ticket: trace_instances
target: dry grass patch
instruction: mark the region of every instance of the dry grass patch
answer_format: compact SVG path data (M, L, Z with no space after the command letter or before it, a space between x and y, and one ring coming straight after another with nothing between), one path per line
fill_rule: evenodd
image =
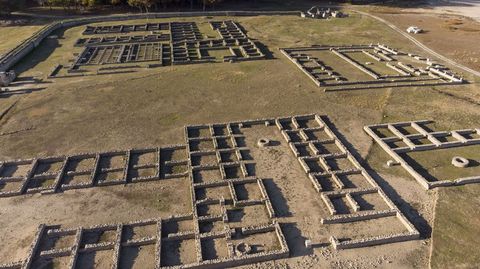
M437 200L436 211L433 234L433 241L431 259L431 268L477 268L480 263L480 253L477 248L480 243L480 238L477 236L480 229L480 221L478 209L480 206L480 198L478 194L480 191L480 185L469 185L460 187L439 189L438 202Z

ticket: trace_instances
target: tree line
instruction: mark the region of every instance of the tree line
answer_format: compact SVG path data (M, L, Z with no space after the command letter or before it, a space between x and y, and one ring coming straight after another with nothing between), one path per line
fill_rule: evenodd
M224 1L222 0L0 0L0 13L7 13L24 8L25 6L37 4L42 6L51 7L62 7L65 9L74 9L78 10L88 8L92 8L104 6L130 7L138 9L141 12L148 12L174 7L188 7L193 8L200 5L202 6L204 10L208 8L215 8L215 5Z
M88 7L90 8L98 6L110 5L117 6L128 6L138 8L140 12L148 12L152 10L158 10L162 8L164 9L170 7L185 6L190 5L193 9L193 5L202 4L204 8L210 7L210 6L214 7L218 3L223 1L221 0L41 0L42 4L48 6L61 6L67 8L76 8L76 9Z

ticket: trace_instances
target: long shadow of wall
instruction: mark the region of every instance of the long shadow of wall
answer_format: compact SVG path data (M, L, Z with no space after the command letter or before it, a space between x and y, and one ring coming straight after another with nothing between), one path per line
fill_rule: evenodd
M51 35L55 35L58 36L58 39L45 38L40 44L40 45L27 55L19 62L13 67L13 68L18 75L34 67L40 63L46 60L55 50L61 46L58 40L59 39L63 38L66 29L63 28L53 32Z
M7 91L3 92L0 92L0 99L5 98L7 98L16 95L22 95L27 94L38 91L41 91L47 88L44 87L42 88L24 89Z
M374 179L392 201L398 206L408 219L416 228L420 233L421 238L431 238L432 228L425 218L412 206L408 202L384 179L367 163L355 149L338 130L334 124L326 117L321 117L329 126L336 135L352 154L368 172Z

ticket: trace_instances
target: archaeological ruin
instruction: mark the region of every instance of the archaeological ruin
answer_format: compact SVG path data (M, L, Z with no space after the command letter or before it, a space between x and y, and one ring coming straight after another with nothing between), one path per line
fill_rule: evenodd
M313 81L318 87L322 87L326 91L333 91L395 87L432 86L467 83L464 79L453 73L448 68L429 59L416 55L403 52L382 44L370 45L332 46L320 46L289 48L280 48L281 52Z
M34 193L49 194L74 189L123 184L182 177L186 174L187 160L171 160L169 156L174 152L185 150L185 145L174 145L160 148L132 149L124 151L102 152L93 152L66 156L13 160L0 163L0 197L6 197Z
M5 87L9 86L11 82L12 83L15 80L16 76L15 71L11 70L12 71L4 72L0 72L0 86Z
M0 269L123 269L240 268L244 269L363 268L438 268L475 267L479 259L474 238L480 226L478 217L480 177L479 78L475 32L480 26L475 20L442 11L438 3L430 10L413 2L406 13L404 6L362 5L332 2L319 7L305 2L241 1L182 1L165 1L147 8L122 1L109 10L110 3L91 7L73 1L74 7L41 6L31 3L8 14L6 21L26 17L25 23L0 28L0 35L9 36L0 46L0 141L2 145L0 168ZM407 31L412 24L426 30L414 36Z
M319 230L303 243L309 247L319 244L327 244L336 249L356 248L419 239L419 233L349 150L323 117L315 114L185 126L185 144L166 147L109 152L80 154L68 156L1 162L0 173L3 187L16 181L19 187L13 191L2 190L3 196L36 193L55 195L57 191L79 188L172 178L171 180L189 180L191 211L164 218L145 219L126 223L101 223L93 226L64 228L55 224L42 224L38 228L27 257L23 260L0 266L1 269L37 268L55 261L66 268L82 268L85 258L94 255L109 255L109 268L118 268L120 261L129 258L123 251L127 249L148 249L148 257L157 268L222 268L284 258L290 255L289 240L293 240L285 229L286 222L303 220L289 217L281 208L282 201L273 193L272 184L279 188L290 187L301 188L305 185L312 198L319 205L310 214L319 219L315 225ZM282 156L284 165L278 163L278 156ZM283 174L286 178L284 183L278 176ZM291 174L277 169L290 169ZM358 227L366 232L357 234ZM84 176L84 181L73 179ZM49 181L48 186L39 182Z
M222 61L223 62L234 62L264 59L266 54L257 46L257 42L249 38L244 30L236 21L209 21L211 29L219 36L214 37L201 33L196 22L182 22L152 23L136 25L92 26L87 26L83 34L88 37L78 39L74 46L83 48L76 58L70 65L65 67L68 73L85 73L84 67L101 65L108 69L108 65L145 63L147 67L167 66L172 65L202 63ZM211 53L216 51L223 53L223 57L219 59ZM123 35L131 32L138 33L137 35Z
M416 121L378 124L365 126L364 129L384 151L388 153L392 159L388 163L389 166L400 164L424 189L429 189L440 187L480 183L480 174L474 171L464 176L457 177L462 174L462 170L455 170L455 174L456 178L438 179L421 164L415 161L414 153L424 153L430 156L439 155L441 150L452 153L445 155L448 163L457 168L466 168L469 164L469 160L461 156L457 156L457 150L463 150L469 147L473 147L480 144L480 129L467 129L448 131L434 131L428 125L435 122L426 120Z
M300 15L301 17L306 18L320 19L339 18L346 17L347 15L340 11L332 8L323 8L318 6L314 6L305 12L301 12Z

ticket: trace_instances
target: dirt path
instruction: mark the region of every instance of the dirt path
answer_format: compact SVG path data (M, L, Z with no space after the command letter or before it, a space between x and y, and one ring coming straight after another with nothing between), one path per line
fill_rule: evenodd
M424 50L428 53L447 63L465 71L475 76L480 77L480 72L477 71L460 64L459 64L452 60L438 53L426 46L410 35L403 30L399 28L391 23L381 18L368 13L356 10L354 10L354 12L370 17L385 24L405 37Z

